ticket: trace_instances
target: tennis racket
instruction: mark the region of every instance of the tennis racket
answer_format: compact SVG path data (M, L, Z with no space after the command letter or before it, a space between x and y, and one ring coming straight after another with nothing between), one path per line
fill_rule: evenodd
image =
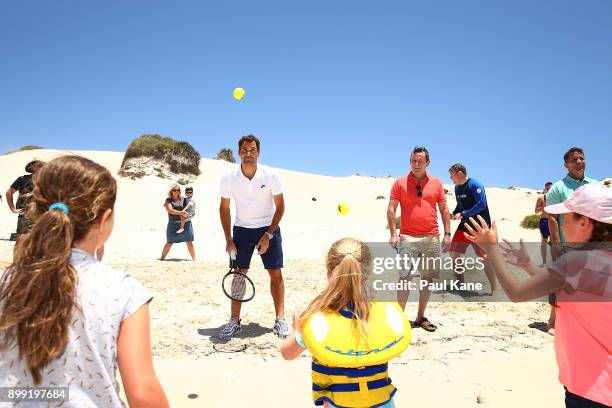
M222 288L225 295L232 300L240 302L247 302L253 299L255 295L255 288L253 283L249 277L244 273L240 272L236 265L236 255L234 251L231 251L230 256L230 269L225 275L222 281Z

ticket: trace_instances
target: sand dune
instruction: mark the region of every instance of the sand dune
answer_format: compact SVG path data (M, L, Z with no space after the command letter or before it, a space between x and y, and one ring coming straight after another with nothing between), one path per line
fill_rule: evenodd
M284 240L285 259L319 259L331 241L343 236L351 236L368 241L387 241L386 210L390 189L394 180L390 178L376 178L364 176L332 177L297 172L279 169L285 185L286 212L281 224ZM166 214L162 206L172 180L151 176L136 180L118 177L119 190L117 202L115 231L105 247L110 260L149 260L157 258L165 241ZM197 215L193 220L196 238L195 244L199 258L203 260L223 260L225 244L218 216L219 197L218 192L220 177L232 168L232 164L218 160L202 159L201 167L202 173L193 183L198 207ZM539 241L537 230L526 230L519 227L520 220L526 215L532 213L536 197L536 190L518 188L514 190L491 187L486 190L492 215L498 222L501 234L511 241L522 237L527 241ZM68 153L79 154L94 160L107 167L113 174L117 174L124 153L110 152L36 150L20 152L0 157L0 164L3 170L0 176L0 186L9 186L15 178L23 174L24 165L34 157L46 160ZM0 233L6 236L15 229L16 217L4 210L0 219ZM173 249L170 256L185 259L190 258L183 244ZM335 210L339 201L349 203L351 210L347 215L339 215ZM453 195L447 195L449 207L454 208L455 202ZM446 184L448 175L437 175ZM454 191L452 186L445 184L446 190ZM459 223L453 220L453 228ZM377 200L378 195L386 198Z

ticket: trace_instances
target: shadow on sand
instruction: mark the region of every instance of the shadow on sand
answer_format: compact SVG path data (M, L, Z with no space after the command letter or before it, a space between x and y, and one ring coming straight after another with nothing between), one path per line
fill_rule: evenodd
M253 338L258 337L272 332L272 329L267 327L263 327L256 323L252 322L246 325L242 325L242 329L240 333L239 333L232 337L238 339ZM202 336L209 336L210 340L213 344L224 343L226 342L218 337L218 333L219 334L223 326L221 326L214 328L202 328L198 329L198 334Z

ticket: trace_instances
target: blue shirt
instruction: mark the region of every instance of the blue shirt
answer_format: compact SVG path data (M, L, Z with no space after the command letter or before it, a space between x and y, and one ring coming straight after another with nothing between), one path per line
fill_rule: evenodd
M477 180L469 177L464 184L455 185L455 193L457 204L453 212L453 214L461 213L462 217L457 230L468 232L464 225L469 217L475 217L479 215L484 219L489 227L491 226L491 222L484 185Z
M562 179L554 183L546 195L546 205L558 204L564 202L571 194L575 190L584 185L588 184L599 183L597 180L589 178L585 176L582 180L577 180L569 176L569 174ZM560 228L562 224L562 217L556 217L559 227L559 232L560 242L565 242L565 238L562 229Z

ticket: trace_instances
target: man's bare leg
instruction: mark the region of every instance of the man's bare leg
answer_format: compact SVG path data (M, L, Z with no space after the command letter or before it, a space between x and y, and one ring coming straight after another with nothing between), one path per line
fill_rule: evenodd
M430 299L431 291L428 286L432 282L432 278L428 277L422 277L421 280L427 281L428 285L425 288L421 288L420 289L421 285L419 285L420 291L419 296L419 302L417 315L416 320L418 321L424 317L425 312L429 299Z
M397 292L397 296L398 302L402 309L403 310L405 311L405 309L410 292L410 289L406 289L404 290L398 290ZM404 287L409 288L409 282L410 282L412 278L410 275L406 276L401 276L400 274L400 278L398 283L402 286L399 287Z
M542 265L545 265L546 263L547 252L548 238L543 238L542 236L541 245L541 251L542 261Z
M284 301L285 291L284 282L281 269L267 269L270 276L270 291L273 299L275 310L276 315L276 319L284 318Z

